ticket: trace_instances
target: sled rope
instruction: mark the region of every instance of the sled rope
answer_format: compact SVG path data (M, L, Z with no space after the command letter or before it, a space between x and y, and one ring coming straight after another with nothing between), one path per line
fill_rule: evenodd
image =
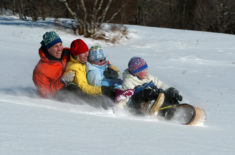
M165 106L167 107L163 107L158 110L162 110L173 107L171 106Z
M159 109L159 111L162 110L174 107L176 105L168 105L170 106L166 106Z

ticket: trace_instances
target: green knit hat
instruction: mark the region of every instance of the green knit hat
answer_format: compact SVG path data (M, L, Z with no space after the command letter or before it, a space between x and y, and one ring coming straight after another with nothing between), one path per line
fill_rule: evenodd
M52 31L48 32L46 32L43 36L43 41L47 49L48 49L54 45L58 43L62 42L62 41L58 35L57 36L56 32Z

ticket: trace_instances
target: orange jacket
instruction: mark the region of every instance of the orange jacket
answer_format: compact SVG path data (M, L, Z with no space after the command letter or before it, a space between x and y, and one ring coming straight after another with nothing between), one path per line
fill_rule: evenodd
M41 47L39 50L40 59L38 63L35 67L33 73L33 81L37 89L40 96L46 98L48 98L54 96L56 92L57 91L64 87L64 85L61 81L61 78L65 70L66 66L67 63L70 57L70 52L68 48L64 48L62 53L62 57L60 60L55 58L51 57L50 56L45 48Z

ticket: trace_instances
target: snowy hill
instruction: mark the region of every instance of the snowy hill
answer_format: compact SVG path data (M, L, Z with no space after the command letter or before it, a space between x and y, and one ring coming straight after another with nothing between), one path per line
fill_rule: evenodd
M45 22L41 21L34 23L27 21L21 21L14 17L0 16L0 46L1 52L0 73L0 154L5 155L42 155L60 155L71 154L102 155L106 154L119 155L127 155L178 154L182 155L195 154L227 154L235 155L235 119L234 114L235 110L235 87L234 83L235 53L235 36L222 34L191 31L135 26L128 26L130 34L130 40L123 40L119 45L111 45L81 37L89 46L99 44L104 47L104 51L110 61L122 71L126 69L129 59L133 56L141 56L147 61L150 73L157 76L170 86L178 88L184 96L184 101L205 108L208 117L203 126L184 126L147 118L141 118L133 116L118 108L109 109L107 110L90 106L79 99L77 104L63 103L56 101L41 99L37 96L32 80L32 72L39 59L38 50L42 36L46 31L55 30L62 38L64 46L68 47L73 40L79 38L71 33L54 28L50 20Z

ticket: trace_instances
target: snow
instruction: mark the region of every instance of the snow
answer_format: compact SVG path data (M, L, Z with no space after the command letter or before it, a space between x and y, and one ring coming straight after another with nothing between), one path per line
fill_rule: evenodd
M235 132L235 119L234 115L235 103L234 71L235 63L235 36L223 34L147 27L127 25L130 33L129 40L122 40L119 44L114 45L73 35L70 31L53 27L52 20L40 21L35 23L28 21L22 21L13 16L0 16L0 69L1 73L0 78L0 154L9 155L24 155L29 154L58 155L71 154L101 155L105 154L120 155L127 155L178 154L182 155L195 154L235 154ZM44 32L54 30L61 36L64 46L69 47L73 39L82 38L90 46L100 44L103 48L110 61L122 71L126 69L129 59L133 56L141 56L147 61L150 73L158 77L167 84L180 90L184 97L184 101L203 108L207 113L207 119L202 126L185 126L154 119L134 116L117 107L106 109L98 108L81 100L76 100L77 104L62 102L39 98L32 81L32 72L39 59L38 50Z

